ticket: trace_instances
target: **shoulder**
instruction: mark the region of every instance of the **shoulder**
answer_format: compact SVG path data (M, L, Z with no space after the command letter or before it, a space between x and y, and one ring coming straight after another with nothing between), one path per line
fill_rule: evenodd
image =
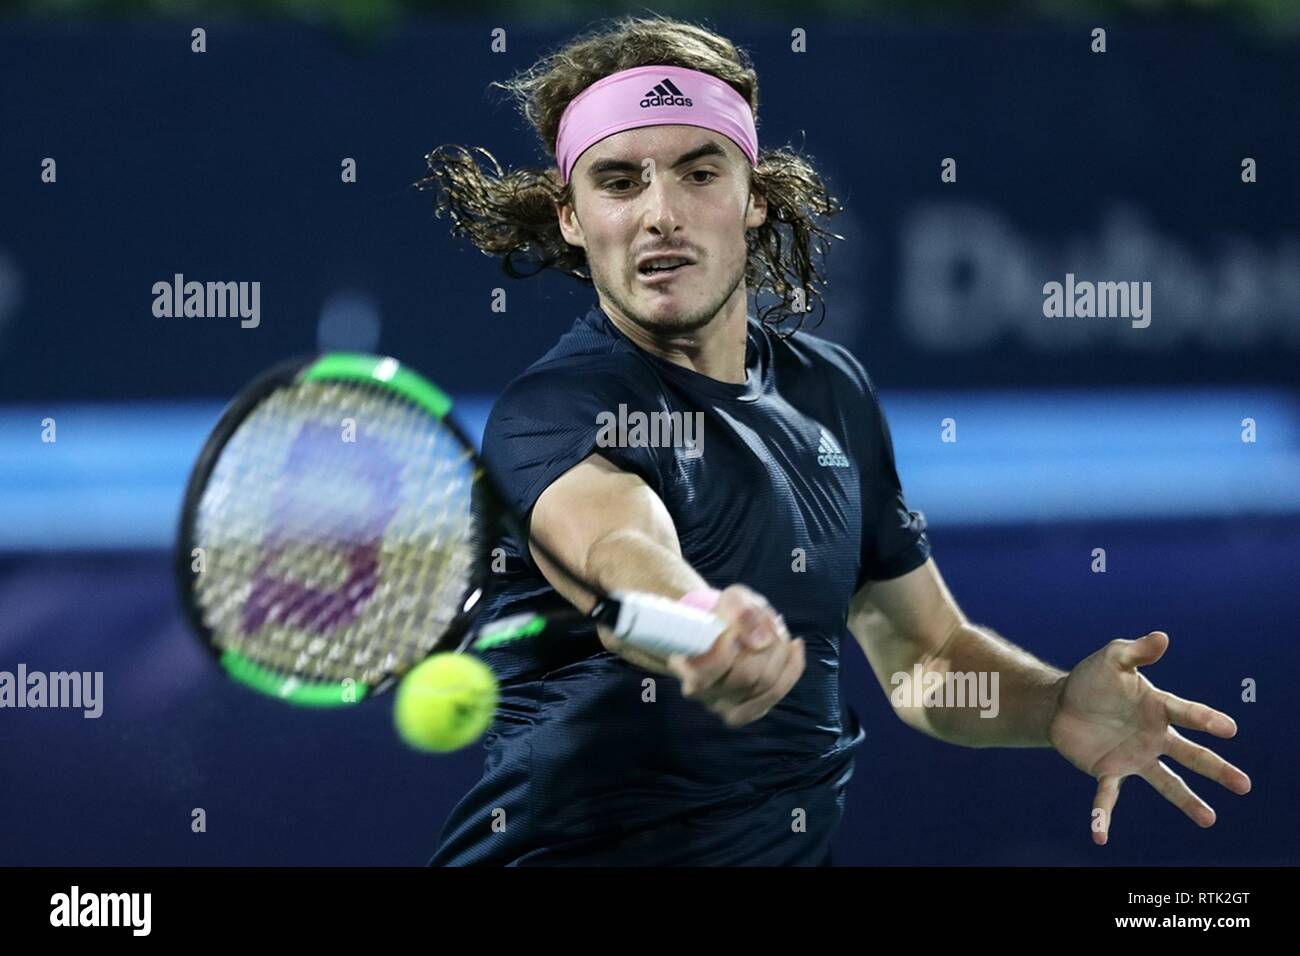
M828 379L834 387L866 400L876 402L875 387L865 367L847 348L826 338L802 331L783 337L765 328L763 333L767 338L777 366L794 366L810 374Z
M579 319L554 347L507 385L494 404L488 425L509 418L520 418L536 420L563 419L616 407L621 403L641 405L653 404L660 389L659 381L653 370L634 348L583 319Z

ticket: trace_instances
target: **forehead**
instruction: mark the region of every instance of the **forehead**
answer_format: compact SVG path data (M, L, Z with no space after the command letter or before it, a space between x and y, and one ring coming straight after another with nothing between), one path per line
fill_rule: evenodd
M695 126L675 124L639 127L613 134L599 141L585 151L574 168L574 175L584 172L597 162L604 160L628 161L639 167L645 158L651 158L658 164L670 165L683 155L711 142L723 148L729 161L736 162L745 160L745 156L737 145L726 136L713 130Z

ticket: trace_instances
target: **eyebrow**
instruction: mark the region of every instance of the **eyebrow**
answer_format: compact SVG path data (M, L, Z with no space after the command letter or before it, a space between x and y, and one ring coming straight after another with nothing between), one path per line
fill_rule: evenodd
M642 165L629 160L613 158L595 161L588 171L589 178L595 178L607 172L640 172ZM726 154L723 148L717 143L712 140L703 145L680 156L670 167L674 169L681 167L706 156L717 156L725 158Z

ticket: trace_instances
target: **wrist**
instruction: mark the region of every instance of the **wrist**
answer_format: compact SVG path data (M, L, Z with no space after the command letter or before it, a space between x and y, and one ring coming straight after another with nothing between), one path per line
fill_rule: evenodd
M1047 698L1050 703L1048 710L1043 736L1048 746L1055 748L1055 743L1052 739L1052 729L1063 705L1065 686L1069 676L1068 671L1057 677L1048 685Z
M712 612L719 601L721 592L708 586L690 591L678 598L679 603L706 612Z

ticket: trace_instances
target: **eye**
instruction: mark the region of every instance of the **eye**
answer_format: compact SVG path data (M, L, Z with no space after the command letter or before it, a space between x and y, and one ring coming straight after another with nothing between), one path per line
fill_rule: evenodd
M717 174L709 170L694 170L689 175L693 177L703 175L711 178L705 180L696 180L694 181L700 184L704 184L718 178Z
M626 188L620 189L613 188L619 184L628 184L634 187L635 181L629 178L625 177L614 180L607 181L604 185L604 189L611 192L619 193L629 191Z

